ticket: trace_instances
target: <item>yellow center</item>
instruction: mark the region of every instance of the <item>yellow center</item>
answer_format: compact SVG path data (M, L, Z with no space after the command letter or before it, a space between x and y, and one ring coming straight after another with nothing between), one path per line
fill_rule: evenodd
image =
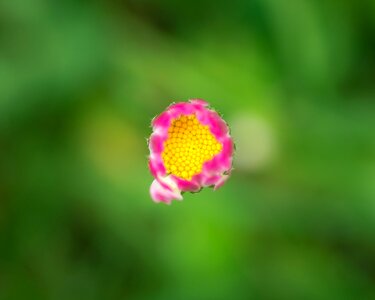
M195 115L184 115L172 121L172 122L168 132L168 137L164 144L164 149L162 156L167 173L172 174L184 179L189 180L195 175L201 172L203 164L207 161L210 160L221 151L222 146L211 133L209 127L200 124Z

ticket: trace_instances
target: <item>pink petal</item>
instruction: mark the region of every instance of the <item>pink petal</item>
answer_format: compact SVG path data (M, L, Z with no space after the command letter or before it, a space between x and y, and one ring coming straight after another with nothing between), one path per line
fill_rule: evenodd
M226 137L223 141L222 143L223 147L221 151L218 156L221 161L221 163L226 164L228 164L228 160L232 161L231 160L233 155L234 149L234 144L232 139L228 137Z
M204 177L202 173L201 171L201 173L194 175L192 179L191 178L191 182L200 187L201 187L203 183L203 179Z
M229 177L229 175L222 175L221 177L216 183L214 187L214 190L216 190L222 186L227 180Z
M214 158L209 161L205 162L203 166L203 170L208 173L212 174L219 173L220 173L224 170L221 168L222 164L222 160L217 154Z
M208 102L205 101L205 100L198 98L194 99L190 99L189 102L195 105L203 106L207 106L209 105Z
M168 112L166 111L153 119L152 124L153 127L157 127L161 129L159 130L167 130L171 124L172 118Z
M169 106L168 109L167 109L172 118L177 118L182 115L188 115L194 113L194 108L190 103L186 102L179 102L181 103L176 103Z
M222 140L227 134L229 130L227 125L222 119L217 112L214 111L206 108L202 106L199 105L194 107L195 109L197 118L201 124L209 126L211 132L215 137L218 141Z
M210 186L215 185L220 181L222 176L220 175L214 175L212 176L208 176L204 177L203 181L203 185L206 186Z
M166 138L161 135L155 133L153 134L152 134L149 141L149 146L152 154L153 153L162 153L163 149L164 149L164 145L163 144L165 139Z
M157 180L155 179L152 183L150 189L150 194L152 199L156 202L164 202L169 204L173 200L181 200L183 199L180 191L177 187L178 186L171 184L166 178L164 182L163 180L162 182L160 178Z
M165 175L166 173L166 169L161 158L162 157L152 156L149 159L149 168L151 172L151 174L155 177L157 177L161 175Z
M178 188L182 191L185 191L196 192L200 190L200 185L195 181L190 180L192 181L185 180L175 176L173 176L174 179L177 184Z
M211 111L207 114L208 123L207 124L209 127L212 133L218 141L219 140L220 140L227 134L228 130L227 124L224 122L218 114L217 112Z
M222 143L223 145L223 150L222 150L225 156L232 156L233 154L234 149L234 145L233 141L230 137L226 137L223 141Z
M204 125L208 125L209 122L208 117L208 110L203 106L196 104L194 104L194 108L196 116L199 122Z

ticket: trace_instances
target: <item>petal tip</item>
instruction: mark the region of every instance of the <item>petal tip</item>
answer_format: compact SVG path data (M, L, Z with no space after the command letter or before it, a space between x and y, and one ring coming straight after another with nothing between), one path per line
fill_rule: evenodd
M157 203L163 202L167 204L170 204L172 200L182 200L183 198L180 191L175 183L169 177L159 178L154 180L151 185L150 190L150 194L153 201Z
M189 102L193 104L196 104L207 107L208 105L209 107L209 103L206 101L200 98L195 98L193 99L189 99Z

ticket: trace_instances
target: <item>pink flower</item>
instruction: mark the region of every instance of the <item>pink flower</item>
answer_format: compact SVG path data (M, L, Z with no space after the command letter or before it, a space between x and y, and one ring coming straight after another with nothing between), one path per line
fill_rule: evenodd
M151 185L150 192L152 199L156 202L164 202L169 204L173 199L182 200L181 191L198 192L204 187L212 186L215 190L224 184L232 171L232 159L234 147L226 122L221 118L217 112L209 108L208 103L200 99L193 99L186 102L174 103L152 121L153 132L149 140L150 155L149 160L149 168L155 179Z

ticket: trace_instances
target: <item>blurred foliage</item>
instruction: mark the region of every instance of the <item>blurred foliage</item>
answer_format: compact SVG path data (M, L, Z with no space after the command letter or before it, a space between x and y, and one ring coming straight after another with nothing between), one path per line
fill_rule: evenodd
M334 299L375 299L375 142L374 135L375 121L375 5L373 1L255 0L212 1L82 0L14 0L0 2L0 299ZM147 192L152 179L147 169L147 137L150 133L150 120L170 103L195 97L204 98L220 111L231 125L237 148L233 176L220 191L205 190L198 194L185 194L185 199L170 206L152 203Z

